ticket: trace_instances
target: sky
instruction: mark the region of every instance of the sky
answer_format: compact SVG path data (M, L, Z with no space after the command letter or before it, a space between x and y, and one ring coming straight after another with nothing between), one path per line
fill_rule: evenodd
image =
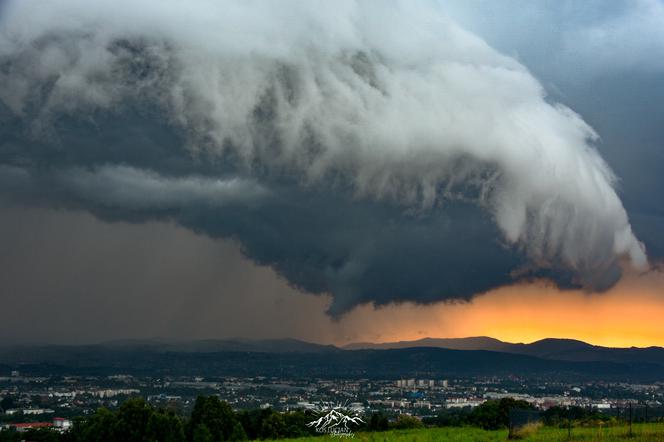
M656 320L663 312L661 260L664 248L660 169L663 165L664 3L656 0L601 2L462 1L382 2L290 2L286 9L269 2L147 1L141 3L100 1L11 0L0 3L0 339L0 343L82 343L131 338L291 337L329 343L486 335L514 342L566 336L608 346L664 345L664 333Z

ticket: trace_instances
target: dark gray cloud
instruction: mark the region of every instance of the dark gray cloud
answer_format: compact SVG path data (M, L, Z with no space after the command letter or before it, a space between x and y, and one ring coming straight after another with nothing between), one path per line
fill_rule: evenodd
M68 145L66 162L56 156L41 164L28 167L2 165L0 174L6 198L14 202L87 210L108 221L127 220L137 222L172 220L196 232L216 238L236 238L245 254L259 264L270 266L295 286L310 293L334 293L331 313L340 314L360 303L371 302L382 304L397 300L432 302L447 298L469 299L473 295L513 281L511 271L527 263L523 257L503 243L499 230L479 207L473 204L460 202L446 204L444 208L406 214L400 206L357 199L342 191L332 192L323 188L302 189L285 178L263 177L270 184L262 187L236 177L218 181L217 176L231 175L226 164L220 167L221 173L204 164L200 166L177 146L181 141L171 128L152 129L150 123L135 116L118 123L116 118L98 118L93 129L80 122L75 132L66 131L73 124L68 120L52 128L58 135L58 144ZM167 165L160 168L167 178L123 166L110 167L109 151L114 155L120 154L125 159L138 152L146 156L131 163L145 167L171 155ZM57 148L40 139L35 142L21 140L22 149L40 152L33 156L38 160L47 155L42 152ZM121 134L127 133L146 144L127 143ZM99 151L89 154L88 146ZM240 190L241 200L233 195ZM154 162L148 155L154 151Z
M3 197L15 204L34 204L88 211L105 220L143 221L168 220L207 236L237 239L248 258L273 268L291 284L307 292L333 294L330 313L340 315L360 303L460 299L525 278L548 276L561 285L605 289L619 278L618 260L627 257L639 268L646 260L614 187L616 178L594 149L597 133L570 109L554 103L526 68L441 16L428 4L365 4L346 2L330 10L322 3L294 2L291 8L202 1L184 11L177 2L144 2L138 9L109 2L68 2L13 2L3 17L0 43L0 173Z

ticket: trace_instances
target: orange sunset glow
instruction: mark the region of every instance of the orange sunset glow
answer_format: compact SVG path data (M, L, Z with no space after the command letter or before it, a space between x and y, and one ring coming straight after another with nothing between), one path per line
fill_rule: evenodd
M338 324L338 329L354 330L351 335L334 337L335 343L342 344L353 341L387 342L405 340L414 340L426 337L453 337L488 336L511 342L528 342L551 337L578 339L592 344L617 347L664 345L664 297L661 291L664 275L657 270L641 276L631 275L626 277L607 293L599 294L589 294L579 291L561 291L546 282L501 288L477 297L469 303L446 304L442 303L424 306L407 303L375 309L369 306L363 306L355 310Z

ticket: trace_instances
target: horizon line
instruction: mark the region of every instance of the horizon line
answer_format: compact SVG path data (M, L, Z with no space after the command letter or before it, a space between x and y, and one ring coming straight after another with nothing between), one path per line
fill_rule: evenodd
M486 335L474 335L476 336L452 337L441 337L425 336L421 338L407 340L371 341L366 340L350 341L344 344L337 344L329 342L319 342L290 336L282 337L241 337L235 336L221 337L184 338L175 336L167 337L163 336L109 339L90 342L53 342L31 341L11 343L7 342L0 342L0 348L19 347L60 346L73 347L96 346L135 342L148 342L157 343L161 340L163 344L176 343L188 343L208 341L242 341L246 342L285 341L297 341L302 343L323 346L331 346L341 349L355 345L380 345L414 343L425 340L456 340L479 339L491 339L505 344L520 345L529 345L546 340L569 341L574 341L597 347L620 349L626 349L635 348L639 349L656 348L664 348L664 345L639 346L635 345L627 346L607 346L576 338L564 337L549 337L538 339L528 342L517 342L504 340Z

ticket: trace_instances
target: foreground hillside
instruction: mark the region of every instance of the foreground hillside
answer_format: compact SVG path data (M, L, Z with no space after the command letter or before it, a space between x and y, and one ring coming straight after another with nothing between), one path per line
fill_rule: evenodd
M543 427L530 435L526 435L519 440L529 442L586 441L635 441L658 442L664 441L664 423L634 424L632 428L633 437L629 437L629 426L615 426L603 428L596 427L590 428L574 428L571 432L572 437L568 439L568 430L564 428ZM376 433L359 433L349 440L361 442L499 442L507 441L508 430L490 431L469 427L449 427L447 428L438 428L411 430L398 430ZM344 440L337 437L313 437L309 438L288 439L280 441L317 442Z

